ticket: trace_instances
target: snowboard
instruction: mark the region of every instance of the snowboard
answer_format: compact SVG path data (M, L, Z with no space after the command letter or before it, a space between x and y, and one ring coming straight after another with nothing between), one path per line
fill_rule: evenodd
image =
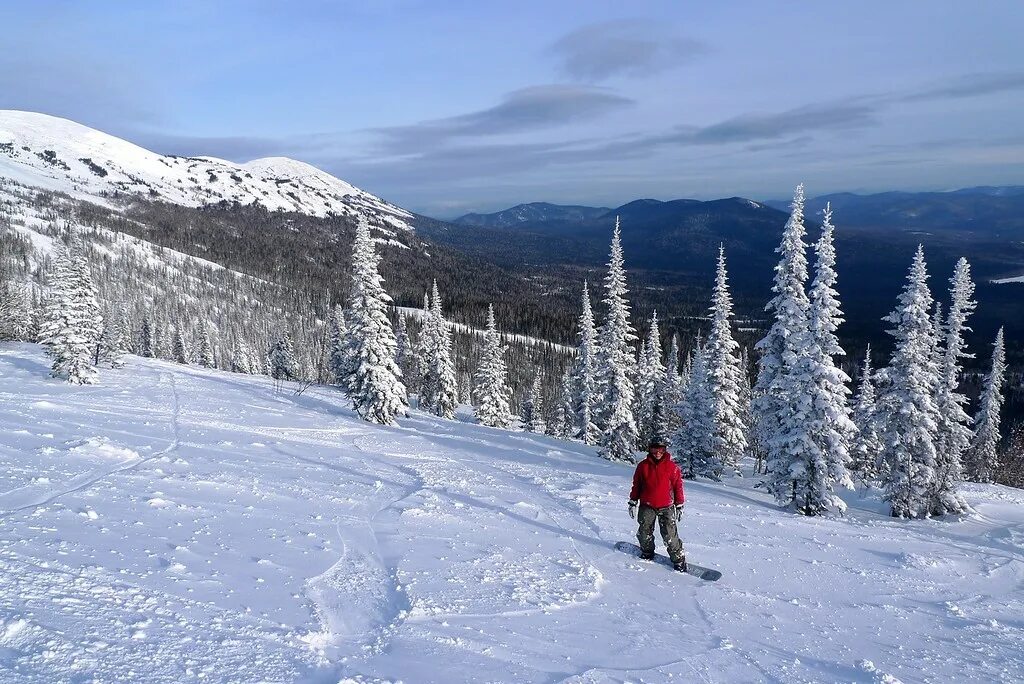
M688 561L687 564L687 574L709 581L716 581L722 577L722 573L716 570L696 565ZM639 546L631 542L620 541L615 544L615 549L639 558L641 551ZM660 553L656 553L652 562L656 562L674 570L673 564L668 557Z

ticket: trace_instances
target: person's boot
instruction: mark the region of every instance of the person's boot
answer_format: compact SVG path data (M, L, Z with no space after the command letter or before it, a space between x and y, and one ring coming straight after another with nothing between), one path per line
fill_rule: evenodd
M655 555L654 551L650 552L641 551L639 558L643 560L653 560Z
M680 562L674 564L674 568L676 571L685 573L688 569L685 557L684 555Z

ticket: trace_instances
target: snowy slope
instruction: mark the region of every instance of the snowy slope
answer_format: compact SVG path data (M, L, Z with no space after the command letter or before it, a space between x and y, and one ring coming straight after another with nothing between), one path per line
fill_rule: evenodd
M724 570L725 578L713 585L619 554L611 545L634 534L625 506L630 469L602 461L583 446L414 415L392 430L359 422L330 389L275 393L270 381L135 359L123 371L105 371L101 385L77 389L46 378L46 361L35 345L3 344L0 352L0 681L269 682L587 682L1020 681L1024 676L1024 552L1024 493L997 487L972 487L966 494L979 513L963 521L893 521L870 499L853 498L846 519L806 519L779 510L745 480L716 485L690 483L682 533L692 559Z
M185 157L163 156L123 140L68 120L37 113L0 109L0 175L23 184L61 191L83 199L101 199L117 193L137 194L188 206L198 206L225 201L247 204L258 202L272 210L294 211L316 216L366 214L396 229L410 230L411 214L308 164L287 158L266 158L239 164L210 157Z

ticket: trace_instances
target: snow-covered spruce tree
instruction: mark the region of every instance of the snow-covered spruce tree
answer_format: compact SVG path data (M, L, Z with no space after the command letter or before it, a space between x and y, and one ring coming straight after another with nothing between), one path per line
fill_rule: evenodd
M716 272L716 278L710 310L711 324L705 348L706 377L707 389L711 403L712 441L710 458L696 474L719 481L725 470L739 473L739 461L747 450L745 412L741 397L743 378L738 354L739 348L731 333L732 301L728 286L724 247L720 246Z
M174 361L183 364L188 364L191 362L187 344L184 338L180 321L175 327L173 336L171 353Z
M685 477L689 479L699 476L710 477L709 473L717 472L720 468L720 461L714 452L714 423L713 402L710 394L706 350L700 340L691 354L690 372L679 404L675 409L679 416L679 427L671 440L672 450Z
M428 409L429 403L424 395L427 391L427 381L431 371L428 365L427 356L432 344L432 332L429 325L431 313L429 290L424 295L422 312L419 319L419 333L417 337L415 348L416 359L418 364L416 378L418 408Z
M940 354L940 382L937 396L938 426L936 445L936 467L931 515L960 514L970 509L957 490L963 476L963 459L971 443L971 420L965 409L969 400L959 389L962 370L961 359L973 358L973 354L967 353L964 334L970 330L966 321L977 305L973 297L975 286L971 279L969 262L962 257L957 263L950 281L950 304L943 331L945 341Z
M138 341L138 345L139 355L146 358L150 358L154 356L153 349L153 332L151 319L148 314L144 314L141 322Z
M133 334L133 328L131 315L127 304L122 304L118 313L117 319L118 337L120 344L119 351L123 354L134 354L136 351L136 346Z
M534 378L529 395L523 403L521 420L525 430L533 433L544 434L546 431L542 394L542 382L540 374L538 372Z
M455 367L452 357L452 344L450 327L443 315L442 303L436 281L433 282L430 298L430 311L424 322L421 337L424 344L424 369L421 407L442 418L454 419L457 400L457 387Z
M214 351L208 327L205 320L201 319L196 332L196 344L195 357L198 364L203 367L208 368L214 368L216 364L214 356Z
M617 218L612 240L608 274L605 279L605 303L607 310L607 318L601 330L596 370L600 392L600 401L596 419L603 432L599 442L601 455L612 461L632 462L638 438L633 410L634 390L632 379L634 360L631 344L637 339L629 321L629 311L620 226Z
M408 333L408 328L405 316L399 314L397 318L396 341L396 360L402 373L403 382L408 392L418 392L419 373L420 363Z
M670 344L666 366L665 381L661 394L661 403L665 421L664 425L665 437L670 437L678 432L679 424L677 408L681 400L685 385L680 366L680 355L678 335L673 333Z
M993 344L990 371L984 381L980 399L979 409L974 418L972 439L967 456L967 477L973 481L986 483L991 482L999 466L998 459L998 445L1000 437L1001 410L1004 399L1002 389L1007 368L1005 358L1004 331L1000 328Z
M101 335L96 348L94 362L97 366L102 362L108 363L111 368L119 368L123 366L124 349L125 345L121 337L121 329L113 315L108 311L103 318L103 326Z
M378 258L366 218L361 218L357 225L354 239L348 311L352 344L352 371L348 379L349 396L357 413L366 421L386 425L393 425L397 416L407 414L407 393L396 359L396 341L392 325L387 315L387 308L392 300L385 290L378 268Z
M665 425L657 422L664 419L664 410L656 411L656 405L662 402L666 377L666 369L662 360L663 355L656 310L652 316L648 336L643 345L636 371L636 401L635 416L639 435L638 446L643 451L654 437L665 436Z
M801 183L796 189L791 207L791 214L786 224L780 246L775 250L781 257L776 267L773 287L774 297L765 307L774 320L766 336L754 346L759 353L757 378L754 388L751 411L753 422L754 449L764 455L766 467L766 485L781 503L792 500L792 484L776 480L787 475L788 463L776 461L785 455L777 441L782 435L782 419L793 409L788 404L789 399L778 394L786 385L784 377L786 359L794 360L805 352L806 337L810 304L804 287L808 277L804 222L804 189Z
M935 344L933 324L929 317L933 302L927 283L927 271L923 248L919 246L908 274L908 278L895 309L884 319L894 327L888 331L895 339L895 348L886 372L887 382L877 404L881 419L882 455L886 471L884 482L885 500L891 503L891 516L905 518L924 517L930 513L936 463L935 442L937 429L938 411L935 400L940 380L934 349Z
M0 341L24 341L29 339L32 326L32 314L31 299L23 286L9 280L0 282Z
M596 362L598 350L596 329L590 299L588 284L584 282L582 297L582 311L579 321L579 343L572 371L572 383L575 396L572 415L572 436L588 445L596 445L600 440L601 432L597 424L599 396Z
M69 247L61 248L56 258L50 281L51 287L40 330L40 340L53 360L51 372L54 377L66 379L70 384L92 384L98 379L94 365L95 350L101 333L103 321L96 298L96 293L80 243L76 237Z
M850 468L862 482L869 483L877 478L879 471L879 459L882 448L878 430L878 416L876 410L875 390L871 360L871 350L869 345L865 353L858 390L853 411L853 420L856 430L852 443Z
M281 330L272 343L267 354L268 375L275 380L291 380L297 378L297 368L293 344L290 333L286 330Z
M243 340L239 340L233 348L230 363L230 371L237 373L250 374L254 371L251 366L251 359L252 353L247 343Z
M512 423L512 415L509 404L510 392L507 381L507 374L504 356L505 351L496 324L493 305L489 305L487 327L484 337L479 365L475 377L475 389L476 399L475 414L479 423L491 427L506 428Z
M848 402L850 377L836 364L835 357L845 356L845 352L839 343L836 332L844 320L838 293L835 288L837 282L836 261L831 206L827 203L824 212L821 234L815 246L816 259L815 274L809 293L810 304L809 329L815 354L813 376L814 399L811 406L813 418L813 437L818 448L823 454L828 471L821 486L825 491L824 496L832 499L825 505L845 509L845 504L831 495L838 487L853 489L853 484L848 471L851 443L856 432Z
M575 397L572 368L568 367L563 374L560 389L560 400L555 412L555 425L549 426L553 435L559 438L568 440L574 438L575 428L573 418L575 407Z

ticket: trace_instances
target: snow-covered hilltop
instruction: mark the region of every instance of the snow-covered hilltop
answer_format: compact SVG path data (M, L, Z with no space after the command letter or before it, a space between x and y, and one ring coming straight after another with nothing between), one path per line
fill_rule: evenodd
M257 202L271 210L293 211L315 216L361 214L398 229L410 229L411 214L306 163L282 157L259 159L240 164L216 158L163 156L116 137L68 120L43 114L0 109L0 175L26 185L64 192L82 199L103 200L117 194L134 194L188 206L200 206L224 201L250 204Z

